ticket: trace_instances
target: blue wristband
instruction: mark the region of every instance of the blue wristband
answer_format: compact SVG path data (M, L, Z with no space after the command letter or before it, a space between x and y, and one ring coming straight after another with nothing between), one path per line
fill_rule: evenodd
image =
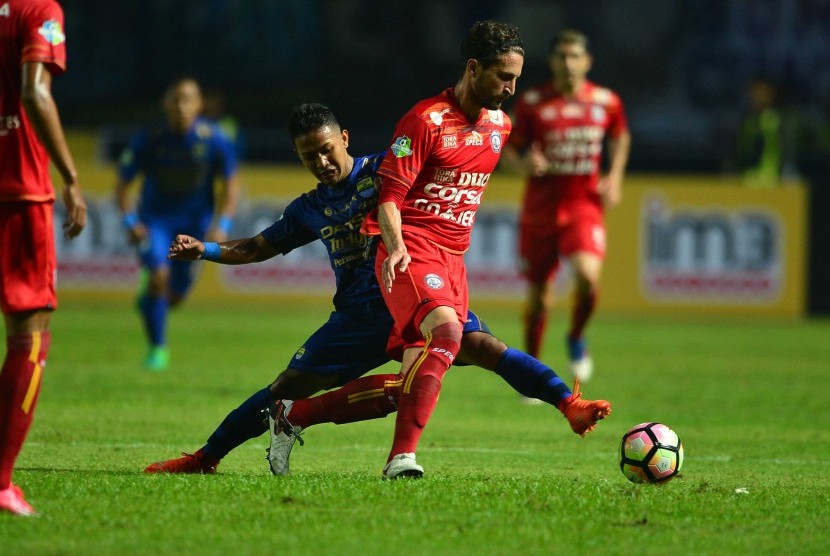
M140 221L138 215L134 212L130 212L123 215L122 220L122 224L124 228L129 230L134 228L138 225Z
M202 260L211 261L218 261L220 257L221 253L219 244L215 242L203 242L204 247L204 251L201 257Z
M216 226L217 229L226 235L230 233L233 225L233 221L231 217L227 216L221 216L218 220Z

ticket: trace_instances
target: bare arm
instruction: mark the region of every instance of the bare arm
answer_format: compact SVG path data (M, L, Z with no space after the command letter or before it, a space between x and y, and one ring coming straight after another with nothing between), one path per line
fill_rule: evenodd
M240 193L240 181L238 175L234 174L224 181L218 204L219 208L217 212L219 219L232 219L235 213ZM215 226L210 232L208 237L213 241L223 241L227 239L227 232Z
M215 261L221 264L238 265L260 262L271 258L279 254L265 239L261 234L250 238L232 240L219 243L219 259ZM180 234L172 242L168 252L168 259L174 259L194 261L201 259L205 251L204 243L191 236Z
M411 260L402 237L401 226L401 216L398 207L391 201L378 205L378 220L381 233L381 237L388 252L388 257L382 262L382 275L383 283L389 293L391 291L396 271L405 272Z
M133 202L130 197L129 189L132 182L121 179L119 179L115 187L116 202L123 219L125 228L127 229L128 238L131 243L137 244L143 241L147 236L147 230L143 223L139 221L135 213L135 208Z
M67 237L72 238L78 236L86 225L87 207L80 186L77 181L77 172L68 146L66 142L57 107L51 93L52 76L43 63L25 63L22 68L21 100L29 120L64 182L62 196L67 208L67 213L64 232Z
M631 141L631 135L629 131L625 131L617 137L609 140L609 158L610 166L608 174L600 181L598 188L599 193L604 197L606 206L614 206L620 202L622 197L622 186L629 157Z

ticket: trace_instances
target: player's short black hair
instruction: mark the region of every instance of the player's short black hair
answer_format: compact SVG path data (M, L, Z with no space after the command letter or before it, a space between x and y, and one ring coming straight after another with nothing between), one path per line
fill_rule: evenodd
M288 131L292 140L296 138L326 126L335 127L340 130L340 124L331 109L324 105L317 103L304 103L295 107L290 114L287 126Z
M556 34L551 40L549 46L549 54L553 54L557 47L561 44L577 44L582 45L586 52L591 53L590 42L586 34L574 29L564 29Z
M173 92L177 88L184 83L191 82L195 85L198 90L200 95L202 95L202 87L200 81L195 76L188 74L180 74L168 83L164 90L163 97Z
M461 65L465 66L469 59L476 59L485 69L493 65L501 56L510 52L515 52L523 56L525 53L522 41L517 27L493 20L487 20L474 23L461 45Z

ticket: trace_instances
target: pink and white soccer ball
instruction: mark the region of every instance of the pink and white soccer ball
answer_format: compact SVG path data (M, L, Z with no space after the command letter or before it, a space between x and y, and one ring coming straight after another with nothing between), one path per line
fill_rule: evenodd
M677 476L683 464L684 452L681 440L673 430L664 424L653 422L646 422L637 425L628 430L623 436L620 448L620 467L626 478L635 483L643 483L662 484Z

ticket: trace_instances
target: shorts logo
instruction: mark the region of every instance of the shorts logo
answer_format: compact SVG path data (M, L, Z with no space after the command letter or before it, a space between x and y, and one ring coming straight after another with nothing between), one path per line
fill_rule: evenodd
M411 139L406 136L402 136L397 138L391 147L391 149L394 155L399 158L412 155L413 153L411 149Z
M502 144L501 134L497 131L493 131L490 136L490 142L493 152L498 153L500 152Z
M424 277L424 281L427 286L431 289L440 289L444 287L444 282L442 278L436 274L429 274Z
M39 34L45 38L47 42L53 46L57 46L65 42L65 35L62 30L60 22L56 20L46 20L38 31Z
M295 359L299 360L304 356L306 349L305 351L305 347L301 347L295 354L294 357Z
M458 147L457 140L457 135L453 134L454 135L442 135L442 144L443 148L448 149L454 149Z

